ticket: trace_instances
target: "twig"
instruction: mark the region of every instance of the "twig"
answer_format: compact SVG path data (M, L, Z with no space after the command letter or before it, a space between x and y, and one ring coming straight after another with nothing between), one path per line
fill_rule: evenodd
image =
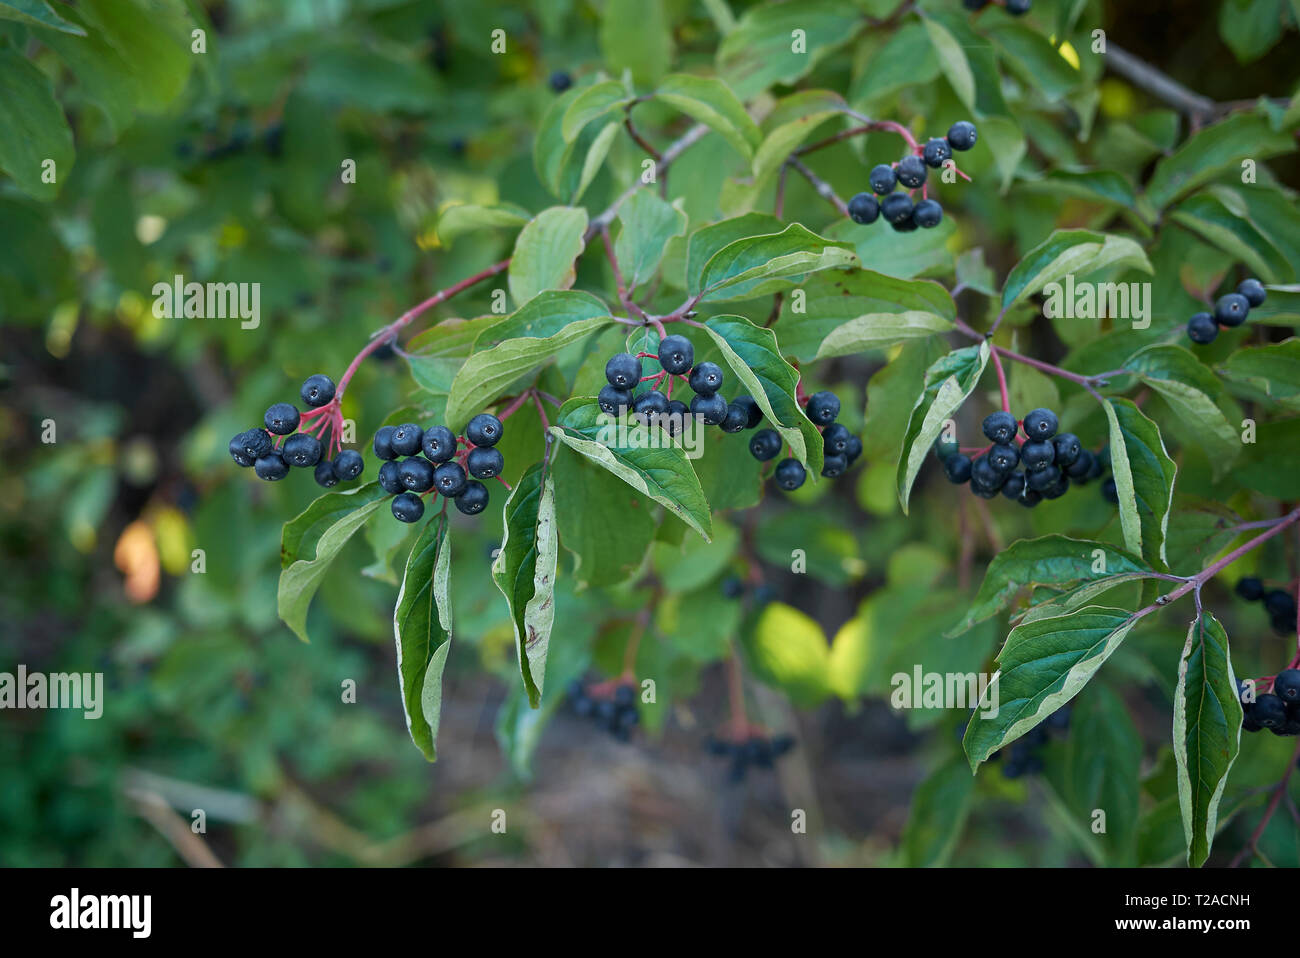
M793 155L785 161L804 176L819 195L828 201L844 216L849 216L847 204L838 196L830 185L819 177L808 167Z

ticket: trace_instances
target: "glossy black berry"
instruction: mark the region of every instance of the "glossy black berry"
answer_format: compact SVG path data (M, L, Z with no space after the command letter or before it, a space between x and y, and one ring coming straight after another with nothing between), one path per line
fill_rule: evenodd
M668 405L667 413L660 417L659 421L661 426L672 436L682 431L690 414L689 408L685 403L678 400L671 400Z
M994 444L986 454L990 463L1000 474L1004 476L1013 471L1020 461L1020 450L1013 444Z
M228 450L233 460L241 467L252 467L257 457L248 452L245 434L241 433L232 438L229 443Z
M1219 327L1213 316L1207 312L1200 312L1193 315L1189 320L1186 327L1188 337L1195 343L1203 345L1212 343L1219 333Z
M754 433L749 442L749 449L752 456L759 461L768 461L776 457L781 451L783 443L779 434L771 429L764 429Z
M1296 633L1297 624L1295 614L1283 613L1270 616L1270 626L1276 634L1283 636L1290 636Z
M868 225L875 222L879 215L879 204L875 196L870 193L864 192L857 194L851 198L847 205L849 216L854 222L860 225Z
M1282 698L1272 693L1263 693L1257 697L1252 710L1252 716L1257 723L1264 728L1277 729L1283 728L1287 721L1287 716L1285 704Z
M364 468L364 461L361 455L354 450L342 450L334 458L332 464L335 472L342 481L351 481L360 476Z
M469 442L480 447L488 447L495 446L503 436L504 428L500 419L491 413L480 413L472 418L467 426L465 435Z
M745 586L742 580L735 576L730 576L723 580L722 587L722 593L725 598L732 599L737 599L741 597L745 594Z
M923 160L927 166L937 169L942 167L946 161L950 159L952 155L951 146L945 138L931 138L925 145L923 151Z
M702 362L692 368L689 378L689 384L692 390L699 395L704 396L714 395L721 387L724 381L724 373L720 366L711 362Z
M856 436L851 436L849 443L844 452L850 467L863 452L863 444L860 438Z
M1046 465L1026 472L1026 484L1029 489L1044 494L1055 486L1063 475L1059 467L1052 465Z
M811 396L806 407L806 414L813 423L819 426L825 426L834 422L842 410L840 401L834 393L827 391L820 391Z
M872 192L882 196L893 192L897 184L897 178L893 167L887 164L880 164L872 169L869 176L869 184Z
M636 396L633 402L633 411L647 419L668 412L669 401L664 393L653 389Z
M1225 327L1236 327L1245 322L1250 308L1249 300L1243 295L1239 293L1230 293L1221 297L1215 304L1214 317L1218 324Z
M919 227L914 218L910 216L901 222L890 223L890 228L894 231L900 233L908 233L916 231Z
M1041 493L1027 487L1016 501L1021 505L1028 508L1033 508L1040 504L1043 498Z
M642 364L640 359L629 353L619 353L610 358L606 365L605 372L608 383L614 387L631 390L641 381L642 373Z
M996 493L1001 487L1005 480L1003 474L997 469L986 455L974 459L972 463L971 484L979 490Z
M633 396L631 390L611 385L602 387L597 397L598 404L602 412L609 415L618 415L633 405Z
M1087 450L1081 450L1074 463L1067 467L1067 473L1074 482L1079 483L1091 478L1090 474L1094 464L1094 458L1091 452Z
M806 470L800 462L792 458L788 458L781 461L776 468L774 475L775 481L780 488L786 491L793 491L802 486L806 478Z
M720 425L723 431L727 433L739 433L745 429L749 418L747 409L733 402L728 404L726 413Z
M833 454L841 454L846 451L852 438L852 434L842 423L832 423L822 431L825 449Z
M1296 612L1296 601L1293 595L1283 589L1274 589L1268 591L1264 596L1263 601L1266 611L1271 615L1281 615L1286 614L1294 616Z
M466 466L470 475L478 479L490 479L500 475L504 467L504 458L499 449L478 447L470 451L466 459Z
M937 459L942 462L951 456L957 454L960 448L956 439L942 435L935 441L932 448Z
M949 481L955 484L961 484L970 480L972 472L972 461L964 454L956 453L946 458L943 463L945 474Z
M380 467L378 473L378 481L382 489L391 494L396 494L407 490L402 481L401 474L401 464L391 460L383 463Z
M746 429L756 428L761 422L763 418L762 409L753 397L748 395L739 395L732 402L746 410Z
M258 478L269 481L276 481L285 477L289 471L289 466L279 452L274 450L255 460L254 469Z
M823 467L821 475L828 478L835 478L843 474L848 469L848 461L846 456L842 454L826 454L823 460Z
M1031 440L1024 443L1020 450L1020 457L1027 470L1031 472L1053 464L1055 460L1055 449L1051 441L1043 441Z
M1057 499L1064 495L1068 490L1070 485L1070 481L1067 475L1060 471L1058 467L1052 467L1056 472L1058 477L1055 482L1042 491L1042 494L1045 499Z
M315 466L320 460L322 453L322 446L319 440L314 436L303 433L298 433L288 437L284 443L281 452L284 459L292 466L303 468Z
M432 488L434 480L435 467L423 457L411 457L401 462L399 466L399 477L404 488L410 491L420 493L425 492Z
M475 480L470 480L466 484L463 492L454 499L457 508L463 515L474 515L480 513L486 508L489 502L489 491L484 484Z
M391 510L394 517L403 522L414 523L422 517L425 508L422 499L417 495L411 492L404 492L395 496L391 504Z
M1023 15L1029 11L1032 5L1031 0L1006 0L1005 7L1007 13L1017 16Z
M1101 487L1101 493L1104 499L1113 504L1118 504L1118 495L1116 483L1112 477L1104 481Z
M914 208L913 201L904 193L892 193L885 197L881 204L881 211L886 221L892 225L897 226L906 222L910 223Z
M1237 582L1235 589L1237 595L1248 601L1258 601L1263 598L1265 591L1263 583L1258 577L1244 577Z
M327 404L334 398L336 387L332 379L324 374L314 374L304 381L300 391L300 397L305 404L310 407L319 407Z
M339 480L334 470L331 462L327 460L321 460L316 466L314 472L314 479L317 484L324 488L331 488L338 484Z
M441 463L450 460L455 454L457 447L457 440L455 434L447 427L443 425L438 425L425 430L421 444L421 450L426 458L435 463Z
M896 174L898 182L908 189L916 189L923 185L927 177L928 169L923 159L913 154L909 154L901 159L897 165Z
M386 461L396 459L399 455L392 449L392 436L396 428L390 425L381 427L375 434L372 447L376 458Z
M1075 463L1083 452L1081 444L1077 436L1071 433L1060 433L1051 440L1054 448L1054 462L1063 468L1067 468Z
M928 198L920 201L916 206L913 212L913 220L917 226L927 229L936 227L942 222L943 212L941 205L936 201Z
M454 462L448 462L440 465L434 470L434 486L439 494L449 498L453 498L463 493L467 484L466 474L461 466Z
M1004 411L998 411L987 416L984 420L982 426L983 435L994 443L1010 443L1017 433L1018 424L1014 416Z
M980 10L989 5L992 0L963 0L963 4L966 9L974 11Z
M674 334L666 337L661 341L658 352L658 357L663 370L674 375L687 373L694 364L694 351L693 344L683 336Z
M558 93L562 93L569 89L572 85L572 79L569 73L560 69L551 73L548 81L549 85L553 92Z
M1266 289L1260 281L1252 278L1243 281L1237 288L1237 292L1246 298L1251 308L1262 306L1266 299Z
M413 423L405 423L395 427L390 439L390 445L393 452L400 456L412 456L418 453L421 449L423 438L423 428Z
M728 404L725 398L716 394L697 394L692 399L689 407L692 414L701 417L707 425L721 425L728 414Z
M948 142L954 151L969 151L976 143L978 138L976 126L968 121L959 121L951 126L947 135Z
M1026 438L1033 440L1046 440L1055 436L1059 427L1057 416L1050 410L1043 408L1033 410L1025 416L1022 425Z
M1025 477L1024 473L1018 472L1012 472L1005 480L1000 490L1003 496L1011 500L1019 499L1026 487Z
M264 416L264 425L269 432L275 435L287 435L293 433L298 427L300 420L300 414L296 407L288 403L276 403L268 408Z
M1293 706L1300 704L1300 669L1289 668L1281 671L1276 675L1272 691L1288 705Z

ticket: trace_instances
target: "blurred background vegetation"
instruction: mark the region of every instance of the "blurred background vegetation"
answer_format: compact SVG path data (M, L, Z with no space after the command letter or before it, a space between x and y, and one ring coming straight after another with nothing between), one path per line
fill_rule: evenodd
M777 769L725 787L726 764L704 754L702 739L726 714L725 676L709 655L681 672L664 722L622 746L574 717L543 724L520 710L508 614L488 576L500 509L455 528L457 644L449 664L438 764L429 766L409 743L397 695L391 623L398 524L376 523L334 568L313 612L313 644L301 645L274 615L280 526L317 494L310 482L257 483L231 466L224 444L315 371L337 375L369 334L418 301L509 253L508 233L439 234L439 216L453 202L541 209L553 203L532 169L532 132L555 97L547 78L565 70L579 82L612 65L597 1L123 0L54 6L61 18L86 26L90 39L0 18L0 90L23 74L19 57L50 80L73 132L56 197L0 180L0 544L0 669L103 671L109 701L99 721L60 711L0 713L0 864L9 865L576 864L881 864L895 861L917 781L956 749L953 717L904 722L883 703L803 702L751 685L757 716L800 742ZM906 521L891 498L892 466L800 506L768 501L746 521L763 525L760 557L779 598L830 636L874 595L873 628L900 641L924 642L963 599L951 586L959 560L983 568L988 546L969 555L934 485ZM1271 4L1278 30L1244 35L1232 12L1252 4L1088 2L1083 21L1218 102L1292 95L1300 70L1291 4ZM1025 107L1029 168L1100 160L1136 176L1179 139L1179 117L1121 79L1096 73L1074 106L1050 115ZM974 155L976 185L944 189L957 251L980 245L999 274L1055 226L1088 221L1094 212L1024 183L1001 194L991 160ZM952 861L961 865L1083 863L1039 786L992 776ZM841 91L883 118L951 117L959 108L942 78L881 92L862 88L878 49L870 37L821 61L805 85ZM1170 674L1183 631L1172 621L1115 661L1134 722L1153 744L1167 739ZM605 599L566 594L553 640L552 689L567 675L614 670L626 631L607 626ZM149 289L172 276L262 283L262 324L155 318ZM716 2L660 0L625 6L669 31L677 70L710 69L718 40ZM363 367L343 409L365 438L406 396L411 382L401 357L389 353ZM713 218L726 167L707 143L681 159L671 178L694 220ZM819 170L849 196L866 162L892 158L892 142L875 158L841 147L819 155ZM790 178L785 215L824 230L835 216L800 180ZM709 597L665 621L686 646L694 623L736 615ZM859 425L867 366L844 362L823 378L844 387ZM818 557L810 582L780 574L796 545ZM436 311L440 317L487 313L486 287ZM1256 738L1244 750L1265 753L1259 782L1272 778L1286 745ZM1232 634L1247 662L1268 634L1246 618ZM601 210L624 183L602 171L583 202ZM968 635L973 668L1000 638L991 627ZM1105 521L1093 496L1060 524ZM790 835L789 808L809 810L809 836ZM609 166L634 168L636 148L619 140ZM1293 155L1271 166L1282 183L1300 184ZM646 125L665 141L682 127L651 113ZM194 26L207 30L208 53L186 53ZM339 183L339 157L357 161L357 184ZM208 811L201 841L188 830L190 808ZM495 807L510 816L505 837L486 830ZM504 28L509 52L492 56L488 36ZM340 702L344 681L357 682L357 703ZM190 572L194 548L205 551L206 572ZM58 442L41 442L44 421L54 420ZM647 596L624 595L629 616ZM1078 116L1095 122L1085 145ZM759 4L730 1L736 17Z

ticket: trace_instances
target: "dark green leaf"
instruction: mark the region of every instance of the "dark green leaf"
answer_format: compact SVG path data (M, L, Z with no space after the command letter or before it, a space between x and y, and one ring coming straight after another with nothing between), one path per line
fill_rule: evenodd
M450 543L446 515L440 515L424 524L407 559L393 615L400 691L408 729L415 744L430 762L435 760L442 696L442 677L452 637L452 620L449 593Z

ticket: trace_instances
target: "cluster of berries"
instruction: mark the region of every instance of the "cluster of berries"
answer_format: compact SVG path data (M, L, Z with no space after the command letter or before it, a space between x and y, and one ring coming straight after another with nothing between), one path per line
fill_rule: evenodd
M421 495L433 493L454 501L458 510L465 515L476 515L485 509L489 501L488 489L480 480L499 477L504 467L503 455L495 446L503 434L503 423L493 414L479 413L468 423L465 437L457 437L446 425L436 425L426 430L412 423L381 427L374 436L373 449L376 457L384 461L378 476L379 485L394 496L391 507L393 515L402 522L413 523L422 517L425 507Z
M976 127L968 121L959 121L950 128L946 138L933 138L893 165L883 164L874 167L869 176L870 192L857 193L847 204L849 216L856 224L869 225L882 216L897 232L910 232L920 228L935 228L942 222L943 210L937 201L924 195L919 202L914 203L909 193L894 192L900 183L907 191L923 188L927 178L927 167L939 169L952 160L953 150L964 151L971 149L978 140Z
M1019 16L1029 12L1032 6L1031 0L1001 0L1001 3L1009 14ZM964 0L965 8L974 11L981 10L992 4L995 0Z
M1294 635L1297 631L1297 602L1295 596L1283 589L1266 590L1264 583L1258 577L1244 577L1236 584L1236 592L1242 598L1248 601L1261 601L1270 617L1271 627L1280 635Z
M602 685L586 686L581 679L573 679L566 690L569 705L575 715L593 720L596 724L610 732L617 741L628 742L632 732L639 723L639 713L635 703L635 690L631 685L619 683L610 691Z
M1188 336L1194 343L1204 345L1213 342L1222 328L1238 327L1245 322L1251 308L1261 306L1266 300L1266 289L1259 280L1251 278L1240 283L1235 293L1226 294L1218 299L1213 312L1198 312L1189 319L1186 327Z
M343 481L351 481L360 476L365 466L361 455L353 450L336 450L339 443L333 418L326 407L331 407L336 386L328 376L317 374L308 378L301 387L300 396L311 411L303 415L291 403L275 403L264 414L264 428L252 428L233 437L228 445L231 457L240 467L252 467L258 478L269 481L284 479L291 467L314 468L315 482L328 489ZM336 453L331 461L320 438L329 432L329 451Z
M1245 731L1254 732L1266 728L1278 736L1300 736L1300 669L1288 668L1281 671L1273 678L1271 692L1255 695L1255 682L1248 680L1238 680L1238 691L1244 714L1242 727Z
M836 478L844 474L863 452L862 441L836 420L841 410L841 404L837 396L828 391L821 391L808 398L805 409L808 417L821 431L824 451L822 477ZM783 445L780 435L773 429L763 429L756 433L749 442L750 454L760 461L769 461L781 452ZM777 485L785 491L792 491L802 486L806 478L806 470L800 462L793 458L785 458L777 466L773 475Z
M958 484L970 483L973 492L982 498L993 500L999 493L1027 507L1037 506L1043 499L1055 499L1064 495L1072 484L1081 485L1104 474L1107 465L1104 451L1096 454L1083 448L1077 436L1070 433L1058 434L1059 420L1052 410L1040 408L1030 411L1020 423L1007 411L994 412L983 421L982 430L993 445L973 453L974 458L962 452L954 441L937 440L935 451L950 482Z
M710 737L706 740L706 750L712 755L728 758L730 762L727 778L730 783L739 784L750 767L771 768L776 760L792 750L795 744L794 737L787 735L770 737L751 735L739 740L728 740Z

